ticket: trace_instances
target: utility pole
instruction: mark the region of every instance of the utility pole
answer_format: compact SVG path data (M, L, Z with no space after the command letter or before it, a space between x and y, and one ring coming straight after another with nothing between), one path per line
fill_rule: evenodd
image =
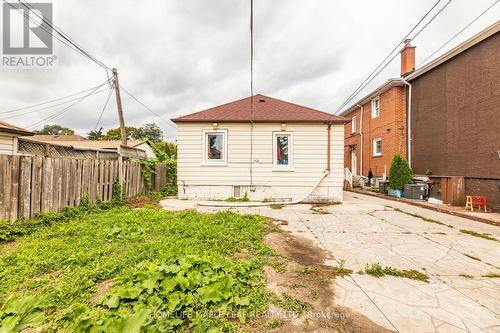
M127 144L127 137L124 119L121 101L119 82L118 77L118 73L116 68L112 69L114 85L116 97L117 110L118 112L120 127L121 138L122 144L126 146Z

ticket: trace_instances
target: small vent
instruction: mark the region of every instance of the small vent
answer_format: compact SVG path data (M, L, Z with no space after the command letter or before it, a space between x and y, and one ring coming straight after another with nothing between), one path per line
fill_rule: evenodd
M259 99L259 102L262 103L266 102L266 100L264 99Z

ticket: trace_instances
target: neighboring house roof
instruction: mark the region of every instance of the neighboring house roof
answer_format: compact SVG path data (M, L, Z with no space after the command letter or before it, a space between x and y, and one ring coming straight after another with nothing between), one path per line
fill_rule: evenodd
M24 135L28 136L33 135L33 133L25 129L11 124L3 121L0 121L0 131L4 132L8 132L10 133Z
M449 60L470 48L484 40L494 35L500 31L500 20L492 25L470 38L449 51L430 62L417 69L406 77L406 81L412 80L420 76L438 66Z
M41 140L36 138L35 135L35 140L47 143L67 146L86 147L90 148L111 149L117 149L121 145L121 141L117 140L109 141L96 141L92 140L74 141L69 141L47 140ZM127 146L133 148L145 142L146 141L131 140L127 140ZM32 139L34 138L29 138Z
M65 141L83 141L87 140L83 137L79 135L35 135L29 138L33 140L46 141L52 141L56 142Z
M281 122L285 121L292 122L318 122L343 123L347 122L344 118L331 114L266 96L258 94L253 97L253 112L251 112L251 98L249 97L184 116L172 119L174 123L183 122L251 122Z
M340 116L344 116L359 108L358 104L359 105L363 105L365 104L375 97L385 92L394 87L399 86L403 86L404 84L403 80L398 78L392 78L387 81L383 84L356 102L350 107L339 114Z

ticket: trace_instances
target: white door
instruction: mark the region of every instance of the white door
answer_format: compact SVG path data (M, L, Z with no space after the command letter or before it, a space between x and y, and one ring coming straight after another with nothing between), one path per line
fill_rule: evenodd
M357 154L355 149L354 148L351 152L351 171L353 176L356 176L357 174Z

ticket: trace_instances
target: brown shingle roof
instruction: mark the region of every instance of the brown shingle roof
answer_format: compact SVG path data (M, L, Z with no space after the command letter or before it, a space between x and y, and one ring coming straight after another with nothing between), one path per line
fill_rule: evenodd
M0 121L0 131L8 132L17 134L26 135L32 135L33 133L28 131L28 130L22 128L3 121Z
M180 117L172 119L173 122L248 122L252 120L255 122L280 122L284 121L293 122L318 122L345 123L347 119L324 112L258 94L253 97L253 114L251 114L251 97L246 98Z
M43 141L58 141L56 142L65 141L82 141L86 140L85 138L79 135L35 135L30 137L30 139L34 140Z
M96 141L92 140L74 141L69 141L47 140L40 140L35 137L30 139L47 143L52 144L67 146L82 147L92 148L109 149L117 149L121 145L121 141L116 140L108 141ZM131 140L127 140L127 146L133 148L143 143L144 141Z

